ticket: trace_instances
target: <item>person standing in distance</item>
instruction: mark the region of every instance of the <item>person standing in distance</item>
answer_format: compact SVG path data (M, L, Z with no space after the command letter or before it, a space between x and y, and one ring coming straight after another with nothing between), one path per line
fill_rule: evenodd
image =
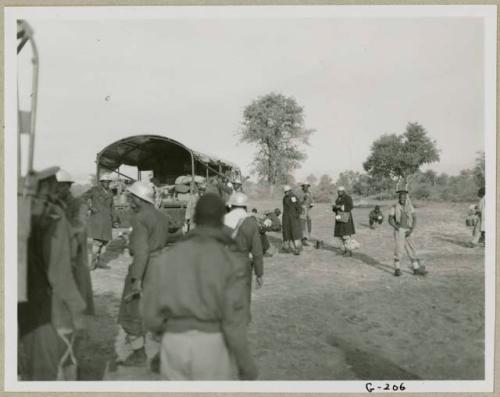
M334 237L338 237L341 241L342 245L342 254L345 256L352 256L351 241L351 236L355 234L355 230L352 213L353 205L353 200L346 192L344 187L342 186L337 188L338 196L334 204L332 209L336 214L335 218Z
M394 228L394 239L395 243L394 258L394 265L395 269L394 276L398 277L401 275L400 264L400 259L404 249L406 250L407 254L411 261L414 275L424 276L428 273L423 265L421 266L415 250L414 245L410 237L414 230L417 224L417 219L414 208L408 196L408 190L404 188L397 191L398 195L398 202L392 206L388 220L389 224Z
M312 220L310 215L310 211L314 205L314 202L312 194L309 189L311 184L304 182L300 184L302 189L303 194L302 203L302 209L301 220L303 236L302 241L304 246L310 245L306 242L311 239L312 225Z
M113 208L113 195L110 190L110 184L113 178L108 174L103 174L99 179L98 184L82 195L83 200L88 200L90 216L89 220L90 236L93 240L92 250L91 269L100 268L108 268L104 265L100 261L101 256L105 253L107 244L112 240Z
M291 249L295 255L300 255L302 235L301 221L300 219L302 208L300 201L294 193L289 185L285 185L283 189L284 190L282 223L283 237L283 247L282 252L288 253Z

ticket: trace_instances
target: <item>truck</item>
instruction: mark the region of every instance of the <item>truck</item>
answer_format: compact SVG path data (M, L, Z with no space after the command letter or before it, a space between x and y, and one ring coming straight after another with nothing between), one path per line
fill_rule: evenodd
M128 227L130 218L129 207L124 192L127 185L135 181L150 178L148 182L154 183L158 198L157 205L160 211L164 212L170 216L172 224L172 231L177 231L185 225L185 216L190 198L196 193L200 185L208 183L215 177L227 181L241 179L241 170L236 164L212 155L205 154L195 150L174 139L160 135L134 135L116 141L108 145L99 152L96 157L96 180L104 173L111 173L114 177L114 181L111 186L115 194L114 207L115 218L120 228Z

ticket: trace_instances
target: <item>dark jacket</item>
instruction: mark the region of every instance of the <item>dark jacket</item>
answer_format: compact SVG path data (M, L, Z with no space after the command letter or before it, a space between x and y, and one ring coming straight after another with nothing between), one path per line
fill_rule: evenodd
M82 195L83 199L88 201L90 210L89 229L89 234L91 238L106 241L112 240L113 207L113 196L111 192L105 190L101 185L91 187L91 189Z
M302 211L302 206L300 201L298 197L293 193L292 194L284 196L283 201L283 211L282 220L283 240L285 241L298 240L302 240L302 229L301 225L300 218Z
M28 301L18 306L20 336L32 331L39 326L50 323L56 328L65 328L74 329L76 322L82 321L85 304L78 290L72 270L71 261L71 230L63 209L56 205L49 203L49 209L41 216L33 217L32 228L28 243Z
M92 285L88 261L87 238L87 231L85 222L87 207L81 198L71 198L66 205L66 212L71 228L71 248L72 266L73 272L78 289L86 305L85 315L95 315Z
M140 312L140 297L138 296L131 300L127 299L133 291L132 288L135 280L141 280L143 292L147 290L150 284L152 268L163 265L158 260L161 250L165 248L168 242L170 237L168 232L170 224L170 218L165 214L158 210L152 205L148 205L143 208L131 218L132 230L130 235L129 250L133 260L129 267L125 281L119 313L118 321L128 334L139 336L143 334L144 330L142 318Z
M237 250L228 234L222 229L198 226L188 233L185 240L160 254L160 261L169 265L154 267L151 287L144 291L144 320L147 328L154 332L185 332L191 330L198 330L204 332L222 332L229 349L234 356L241 374L255 372L255 365L249 349L247 337L247 327L248 307L245 290L247 267L247 257Z
M347 223L335 221L334 234L335 237L339 237L348 236L355 234L355 230L352 213L353 205L352 199L349 195L345 194L337 198L333 207L333 211L334 211L336 215L339 211L348 212L349 214L349 219ZM343 206L343 210L339 207Z

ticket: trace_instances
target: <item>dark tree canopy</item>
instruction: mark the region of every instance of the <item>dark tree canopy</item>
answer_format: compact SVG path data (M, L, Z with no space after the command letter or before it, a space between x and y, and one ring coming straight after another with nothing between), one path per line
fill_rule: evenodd
M436 145L436 142L430 139L425 129L419 123L408 123L406 130L402 135L390 134L392 135L383 135L372 144L370 155L363 165L368 174L373 177L382 177L401 180L405 180L419 170L422 165L439 161L439 152Z
M303 109L292 97L286 97L280 94L273 93L258 98L245 108L243 116L243 127L240 138L242 142L255 143L259 149L254 160L254 171L259 177L264 178L272 185L286 182L291 171L298 168L300 164L306 157L305 153L301 150L301 146L308 143L308 139L313 130L305 129Z

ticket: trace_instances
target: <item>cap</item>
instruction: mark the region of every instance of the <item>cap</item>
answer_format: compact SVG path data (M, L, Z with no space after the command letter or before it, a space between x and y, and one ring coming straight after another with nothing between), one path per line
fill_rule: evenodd
M154 190L151 184L141 181L137 181L129 187L127 189L128 192L141 199L152 204L155 204L154 195Z
M244 193L238 192L236 193L235 193L230 196L228 204L232 207L246 207L248 203L248 198Z
M345 187L343 186L339 186L337 189L337 191L345 191Z
M218 227L222 227L223 225L224 216L226 212L226 208L224 202L218 194L212 193L207 193L198 200L195 209L194 220L197 225L208 225Z
M58 169L60 170L56 173L56 176L57 182L62 183L74 183L74 181L70 174L66 171L62 169Z
M283 187L283 191L286 192L287 192L291 190L292 190L290 186L288 185L284 185Z

